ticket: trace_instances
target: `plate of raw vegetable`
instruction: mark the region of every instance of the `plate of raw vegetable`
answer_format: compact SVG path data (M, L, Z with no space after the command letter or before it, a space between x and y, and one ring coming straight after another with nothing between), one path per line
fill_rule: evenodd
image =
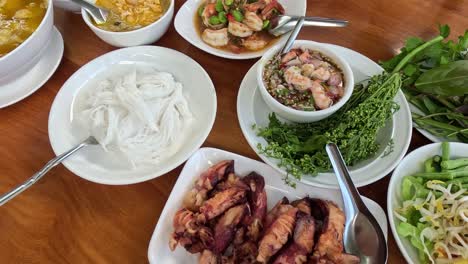
M401 53L389 60L380 64L386 71L393 71L405 56L417 50L421 45L430 44L425 49L418 51L416 55L407 61L404 67L400 69L403 81L402 88L411 107L413 122L414 126L425 136L433 142L450 141L456 141L468 143L468 30L462 35L453 40L444 40L450 35L450 28L444 24L440 29L440 35L426 41L416 37L409 37L406 41Z
M408 263L465 263L468 258L468 144L443 142L430 144L417 149L404 158L393 174L388 188L387 205L390 224L395 239L403 255Z
M339 46L328 44L323 44L350 64L356 85L353 94L347 103L336 113L326 119L317 122L299 124L286 122L278 116L271 114L272 110L264 102L257 88L256 73L256 64L247 73L239 89L237 104L238 119L244 135L250 145L265 162L282 173L287 184L294 185L298 182L325 188L339 188L336 179L332 172L324 146L327 142L336 142L351 170L351 175L356 186L364 186L380 179L390 173L404 156L408 149L412 133L411 112L403 94L400 90L401 80L399 73L387 73L376 63L358 52Z

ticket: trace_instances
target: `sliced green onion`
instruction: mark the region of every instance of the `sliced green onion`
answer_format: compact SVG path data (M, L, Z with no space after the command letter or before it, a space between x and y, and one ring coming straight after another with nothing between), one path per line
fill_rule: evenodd
M236 21L241 22L243 21L244 17L242 13L238 10L233 10L232 13L233 16Z
M219 16L213 16L209 18L209 23L212 25L217 25L221 23L221 22L218 17Z
M215 7L215 8L217 12L221 12L224 11L224 7L222 1L223 0L217 0Z
M224 24L225 22L226 24L227 20L226 12L223 11L219 13L218 16L219 21Z

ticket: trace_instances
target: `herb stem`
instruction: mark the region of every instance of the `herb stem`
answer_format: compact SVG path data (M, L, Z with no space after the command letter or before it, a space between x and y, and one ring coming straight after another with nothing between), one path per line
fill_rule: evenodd
M419 46L413 50L401 60L391 73L394 73L399 72L415 55L424 49L434 44L443 40L444 38L443 36L439 35L433 39Z

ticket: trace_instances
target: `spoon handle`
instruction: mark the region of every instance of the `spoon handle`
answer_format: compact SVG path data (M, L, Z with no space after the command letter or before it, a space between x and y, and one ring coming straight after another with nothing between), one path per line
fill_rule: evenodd
M348 21L344 20L328 18L316 17L307 17L306 16L304 25L307 26L311 26L330 27L344 27L348 25Z
M283 48L281 49L279 54L283 54L289 51L294 43L305 21L305 17L301 17L298 21L293 30L293 31L289 37Z
M344 203L345 213L347 219L351 219L355 217L359 212L367 212L368 210L364 204L359 193L354 184L351 178L345 163L341 154L337 146L333 143L326 144L326 149L338 181L341 191Z
M16 188L5 194L0 196L0 207L6 203L12 199L38 181L48 172L54 167L59 164L64 160L85 146L90 144L86 141L76 146L70 150L56 157L48 162L41 170L36 173L22 184L17 186Z

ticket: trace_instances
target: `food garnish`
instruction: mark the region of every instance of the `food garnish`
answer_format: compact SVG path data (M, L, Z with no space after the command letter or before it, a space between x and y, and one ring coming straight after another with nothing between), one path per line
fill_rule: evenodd
M111 78L102 81L77 100L74 111L79 124L98 140L104 150L123 155L133 166L158 164L175 153L183 143L184 137L183 131L189 129L193 118L183 93L182 84L175 81L173 76L169 73L152 70L138 71L134 69L121 77Z
M265 65L263 73L263 81L269 93L278 101L284 105L297 110L310 111L322 110L330 107L342 98L344 92L343 81L344 77L342 72L334 62L320 52L305 48L293 49L285 54L275 56L269 61Z
M110 11L106 22L102 24L96 24L96 26L107 31L120 32L135 30L149 25L158 20L166 11L169 5L169 0L96 0L96 5L107 9Z
M449 37L450 30L447 25L440 26L441 35L430 41L435 43L420 52L416 56L409 60L405 67L400 69L403 76L403 83L402 88L408 101L422 112L423 114L413 112L413 121L416 126L425 130L436 136L468 143L468 30L455 41L450 40L443 42L443 38ZM389 60L382 63L382 67L389 71L393 70L402 58L419 46L428 42L416 37L411 37L406 40L405 47L401 48L401 53Z
M175 215L173 221L174 230L170 240L169 246L172 251L179 245L183 247L192 254L200 253L199 263L203 264L218 263L264 263L287 264L320 263L340 264L345 263L359 263L360 259L355 256L344 253L342 239L345 222L344 213L332 202L308 197L290 202L285 196L267 213L267 198L264 179L260 174L253 172L244 177L236 176L234 169L234 161L226 160L215 164L206 171L202 173L184 199L183 206ZM242 197L231 195L222 195L226 193L243 193ZM207 218L207 214L215 217Z
M435 155L424 162L424 172L414 174L403 178L401 188L402 206L394 210L396 216L400 221L397 226L397 232L402 236L408 238L413 246L418 252L419 258L422 263L466 263L468 259L468 158L450 159L449 144L445 141L442 145L442 156Z
M13 50L21 44L37 29L46 13L47 7L48 0L2 0L0 3L0 58L4 56Z
M354 91L349 100L340 110L326 119L313 123L286 123L279 120L273 112L270 116L268 126L257 128L258 135L262 137L267 141L266 145L258 144L257 148L264 155L278 160L278 166L285 169L287 173L284 179L287 184L295 186L295 182L289 177L292 176L299 181L304 174L315 176L321 172L328 172L332 167L325 151L325 145L332 142L337 144L347 165L352 166L375 155L380 147L377 138L378 133L387 123L399 108L394 99L403 82L401 70L415 57L428 47L442 40L444 36L439 36L433 40L420 45L404 56L394 68L392 72L384 72L356 85Z
M274 42L275 37L269 34L270 21L279 15L284 13L284 7L276 0L240 1L242 0L205 0L198 9L195 20L195 23L199 29L200 34L203 41L211 46L222 49L227 49L232 52L239 53L246 51L252 51L263 49L270 43Z

